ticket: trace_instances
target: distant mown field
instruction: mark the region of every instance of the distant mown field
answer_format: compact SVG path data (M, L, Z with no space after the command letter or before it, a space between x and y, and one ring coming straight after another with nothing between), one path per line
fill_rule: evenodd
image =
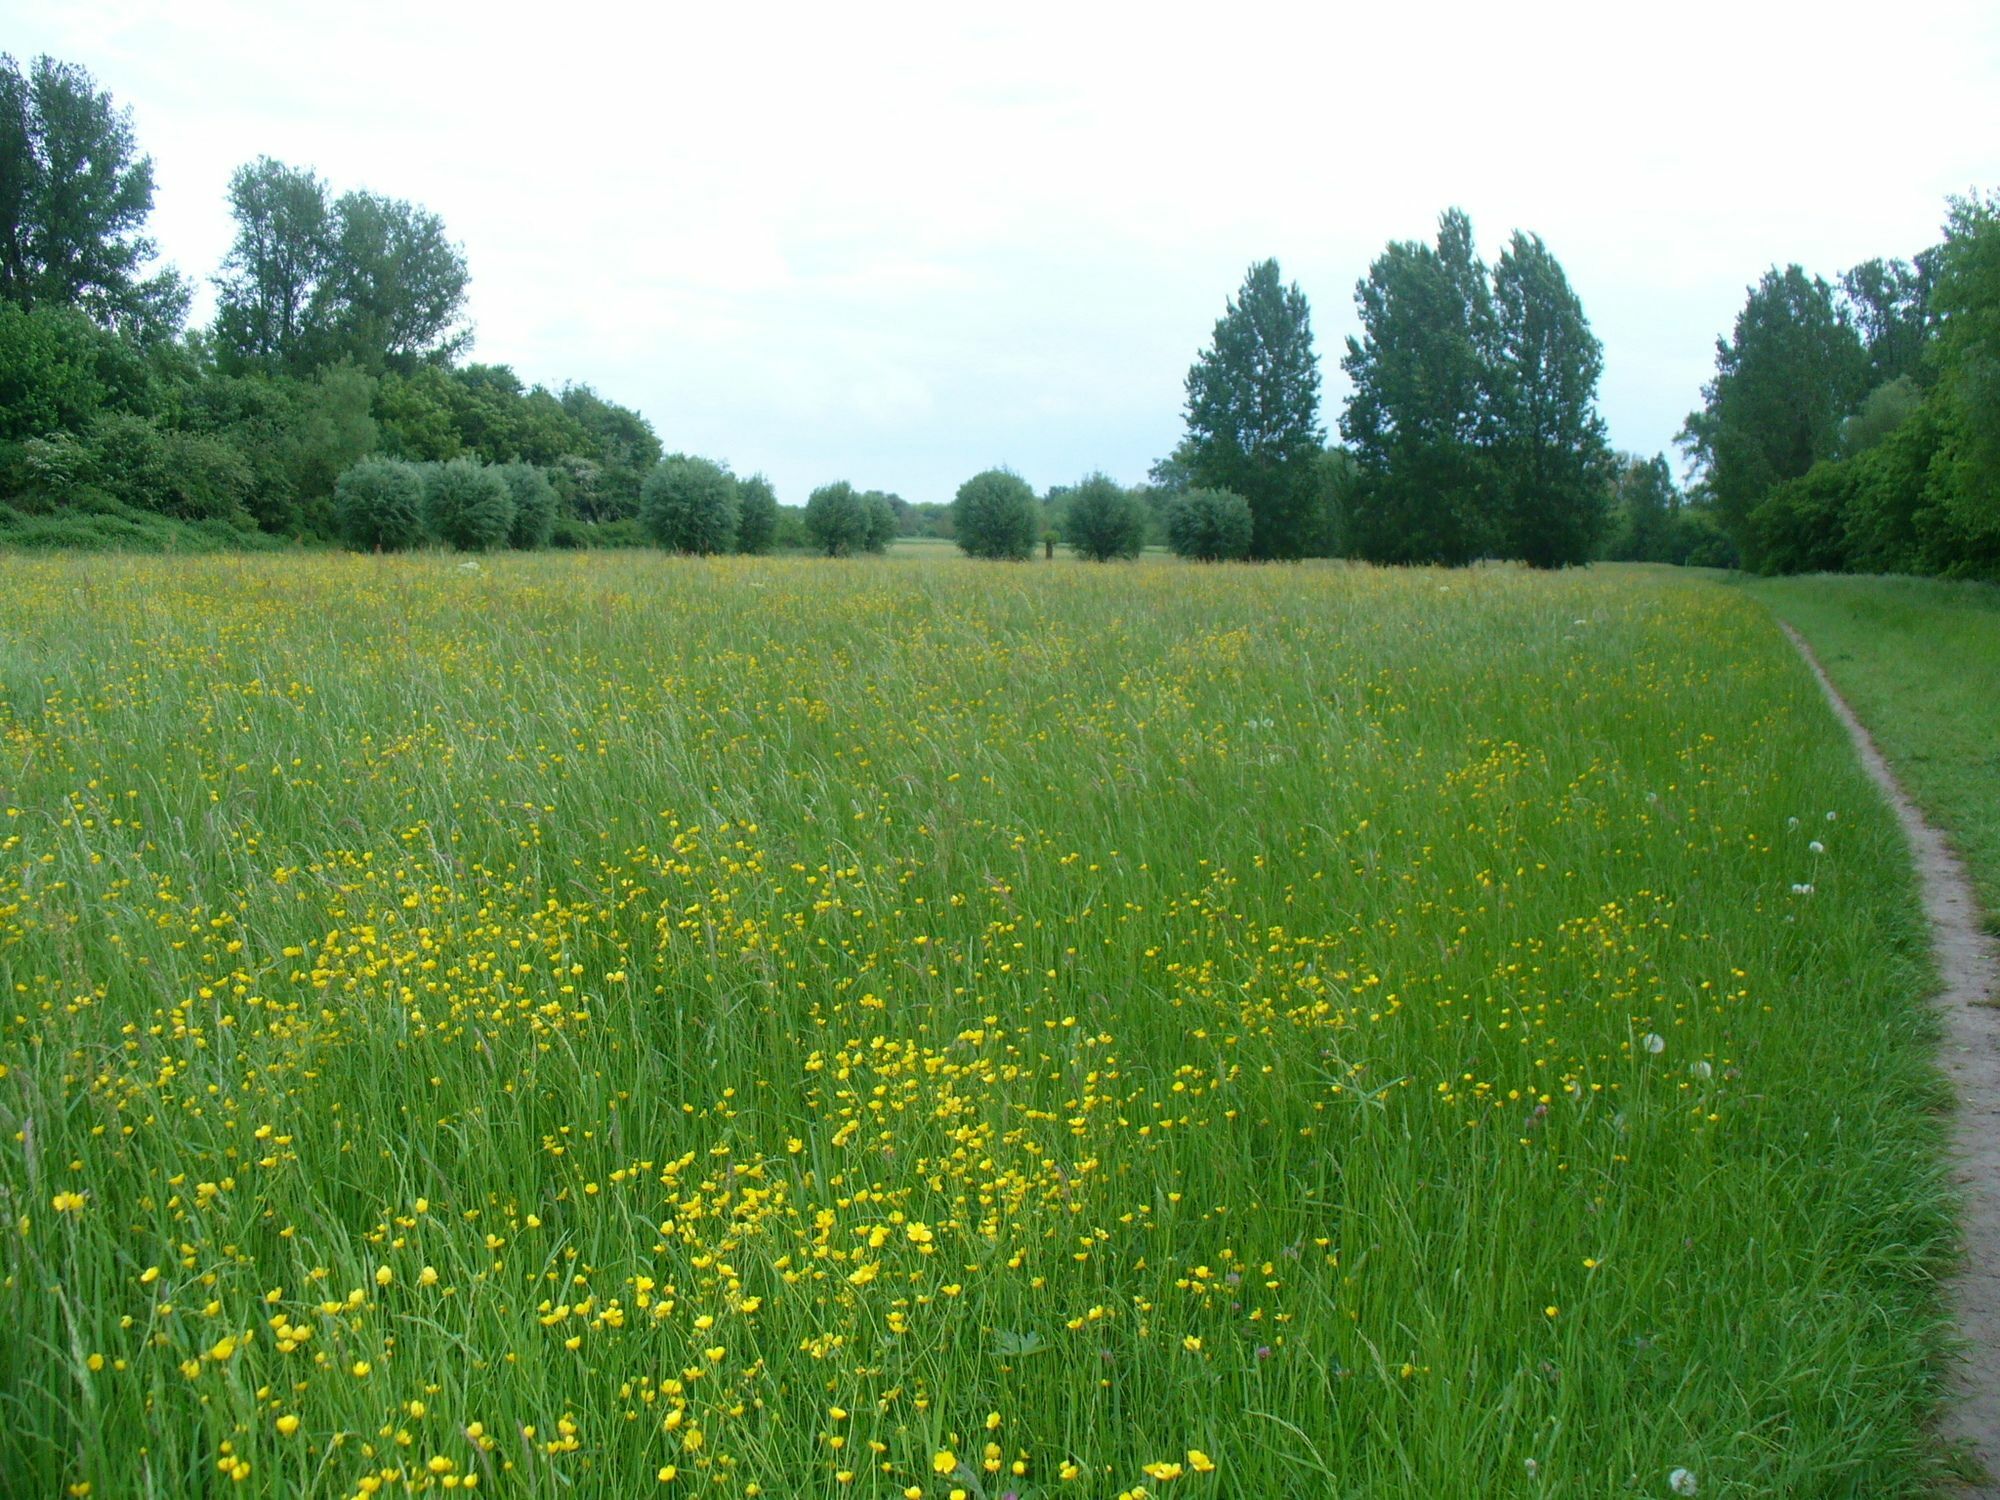
M629 555L0 559L0 1198L0 1495L356 1494L473 1489L508 1495L1006 1496L1899 1495L1923 1492L1950 1239L1920 926L1899 837L1790 647L1742 593L1667 573L980 565L949 559L688 561Z

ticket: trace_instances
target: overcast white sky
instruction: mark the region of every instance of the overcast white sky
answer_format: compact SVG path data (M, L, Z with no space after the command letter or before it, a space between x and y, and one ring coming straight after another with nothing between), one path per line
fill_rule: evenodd
M1041 487L1099 468L1133 482L1179 438L1183 374L1251 261L1274 254L1313 306L1331 432L1347 387L1338 367L1356 282L1388 239L1430 236L1442 207L1465 207L1490 258L1515 226L1540 232L1565 265L1606 348L1602 403L1615 445L1647 452L1668 447L1751 280L1789 259L1829 275L1870 255L1908 255L1936 240L1948 193L2000 186L2000 6L1986 0L1874 3L1269 4L700 6L235 0L0 0L0 50L83 63L132 115L158 181L153 229L166 255L206 289L233 235L224 193L232 169L261 153L436 210L468 254L476 358L510 364L529 382L584 382L647 413L667 445L770 474L788 504L834 477L936 500L977 469L1007 462Z

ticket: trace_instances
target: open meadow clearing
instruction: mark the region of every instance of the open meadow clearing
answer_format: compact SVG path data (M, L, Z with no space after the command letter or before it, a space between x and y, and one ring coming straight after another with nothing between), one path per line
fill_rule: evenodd
M1668 572L991 566L931 558L847 562L540 555L464 564L430 555L0 562L0 1197L0 1495L364 1494L472 1488L504 1495L1008 1496L1919 1494L1941 1465L1927 1434L1950 1248L1921 926L1897 832L1800 662L1756 603Z

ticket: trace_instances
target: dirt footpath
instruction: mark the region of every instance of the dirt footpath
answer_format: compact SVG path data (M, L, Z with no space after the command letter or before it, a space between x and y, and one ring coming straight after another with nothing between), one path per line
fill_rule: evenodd
M1920 878L1922 902L1930 924L1934 957L1943 988L1935 1000L1945 1027L1942 1061L1957 1098L1950 1159L1954 1183L1962 1196L1964 1258L1950 1289L1960 1334L1966 1345L1952 1372L1953 1399L1940 1424L1945 1439L1983 1462L1987 1477L1961 1488L1968 1500L2000 1500L2000 952L1982 930L1978 906L1961 863L1941 833L1929 823L1901 787L1864 726L1836 690L1805 640L1790 625L1781 626L1812 670L1851 737L1863 763L1892 806L1904 830Z

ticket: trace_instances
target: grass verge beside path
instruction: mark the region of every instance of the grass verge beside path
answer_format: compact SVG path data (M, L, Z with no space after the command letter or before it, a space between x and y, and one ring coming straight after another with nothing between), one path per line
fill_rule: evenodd
M1866 724L1914 798L1952 840L1969 867L1989 929L2000 933L2000 587L1915 579L1817 576L1757 581L1746 590L1805 635L1837 686Z

